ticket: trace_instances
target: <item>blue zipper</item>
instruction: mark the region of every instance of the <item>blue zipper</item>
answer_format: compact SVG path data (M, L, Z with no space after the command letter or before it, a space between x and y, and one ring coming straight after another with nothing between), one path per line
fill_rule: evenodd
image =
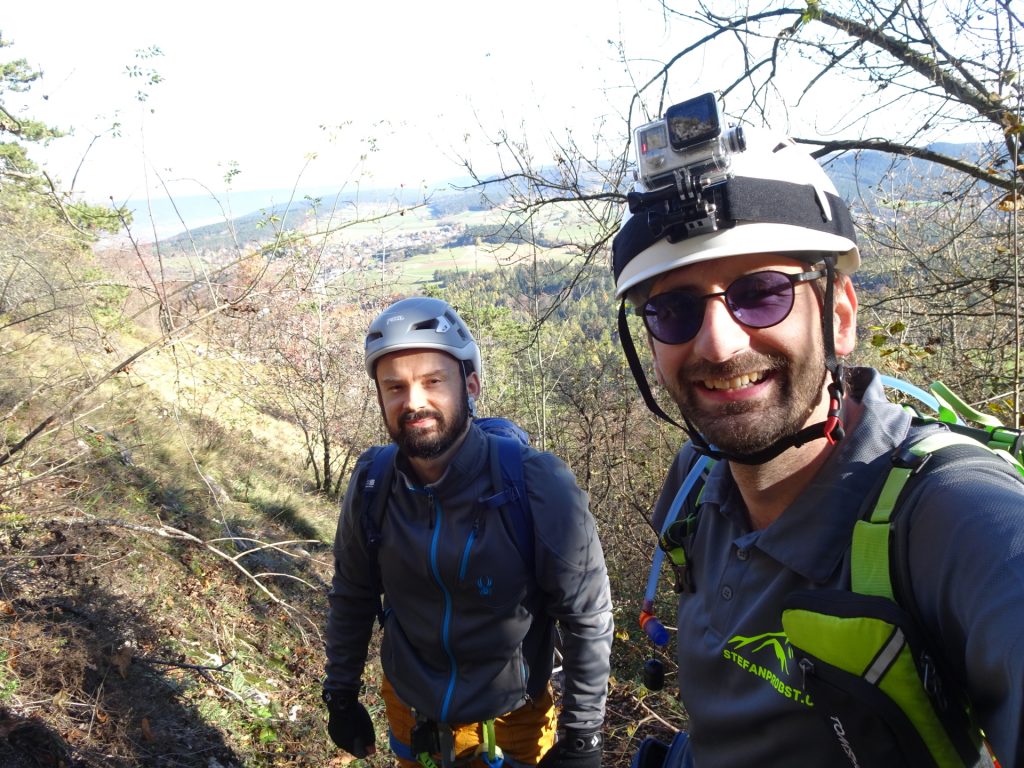
M478 517L474 522L473 527L466 543L460 565L458 578L460 583L464 580L468 564L470 553L477 534L480 522Z
M455 683L457 678L457 663L449 643L452 615L452 598L441 577L440 571L437 560L437 551L443 519L443 511L436 497L431 492L429 496L433 503L436 516L430 551L430 565L436 582L440 588L444 599L444 615L441 628L441 640L444 651L449 658L451 671L447 690L444 697L440 717L441 722L447 722L448 711L454 692Z

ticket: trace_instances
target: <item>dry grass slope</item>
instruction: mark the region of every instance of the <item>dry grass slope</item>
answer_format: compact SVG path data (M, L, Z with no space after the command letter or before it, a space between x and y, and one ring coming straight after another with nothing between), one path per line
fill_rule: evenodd
M323 664L320 631L330 570L329 548L335 516L333 504L304 492L301 472L272 439L171 406L158 391L128 374L115 381L83 410L90 415L31 444L18 461L0 468L0 701L13 725L0 733L0 765L33 758L42 765L112 766L323 765L330 759L318 696ZM5 410L20 399L19 385L70 351L45 346L38 338L31 349L7 357L11 386L4 391ZM56 405L34 397L6 426L8 443ZM56 743L64 756L48 757L46 750Z

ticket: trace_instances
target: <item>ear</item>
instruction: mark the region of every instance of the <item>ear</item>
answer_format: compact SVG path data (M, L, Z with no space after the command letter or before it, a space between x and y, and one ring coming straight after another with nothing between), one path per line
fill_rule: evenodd
M659 386L664 386L665 380L660 364L655 344L649 333L646 336L647 343L653 359L653 367L656 379Z
M846 275L840 275L834 295L834 323L835 349L837 356L846 356L852 353L856 345L857 331L856 325L858 301L851 279Z
M466 386L468 395L474 398L478 398L481 391L481 386L478 374L475 371L468 374L466 378Z

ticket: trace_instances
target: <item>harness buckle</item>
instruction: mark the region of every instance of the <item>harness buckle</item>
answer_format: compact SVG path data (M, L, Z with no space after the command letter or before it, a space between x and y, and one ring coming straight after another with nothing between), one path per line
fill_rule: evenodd
M916 454L911 450L912 446L906 445L902 445L893 451L890 458L894 467L911 470L911 474L917 474L925 466L932 456L932 453Z
M944 711L947 709L948 703L936 666L929 653L922 653L920 659L921 674L922 684L928 696L932 699L940 710Z
M410 745L413 753L418 756L426 753L427 755L440 753L440 741L436 722L429 720L423 719L418 720L411 733Z
M417 721L410 734L410 748L417 761L425 768L438 768L438 764L433 760L432 755L436 754L440 755L440 768L454 768L456 755L455 750L454 736L451 727L446 724L427 719L417 714Z

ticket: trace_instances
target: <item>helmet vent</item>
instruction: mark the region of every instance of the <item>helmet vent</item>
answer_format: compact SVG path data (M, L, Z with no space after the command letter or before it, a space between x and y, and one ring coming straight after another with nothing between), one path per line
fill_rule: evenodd
M454 309L442 300L424 297L412 297L397 302L380 314L373 322L367 332L365 347L365 365L368 375L375 378L375 364L383 355L402 350L435 350L446 353L479 374L481 369L479 349L470 331Z

